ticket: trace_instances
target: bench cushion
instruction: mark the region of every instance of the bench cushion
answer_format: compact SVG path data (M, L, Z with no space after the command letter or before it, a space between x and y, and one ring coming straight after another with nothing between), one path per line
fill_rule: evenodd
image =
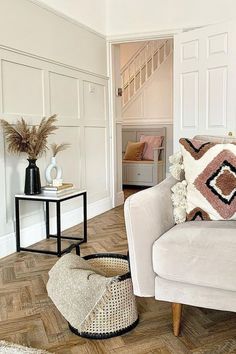
M145 148L145 143L143 142L131 142L129 141L127 145L124 157L124 160L133 160L138 161L142 160L144 148Z
M155 273L160 277L166 279L185 283L222 289L236 291L236 221L200 221L196 222L188 222L181 224L175 226L156 240L153 246L153 265Z
M164 138L163 136L159 136L141 135L140 138L140 142L145 142L145 147L143 155L143 159L148 160L154 160L154 148L158 148L162 146L162 143Z
M124 160L121 162L131 164L137 164L141 165L144 164L153 165L154 163L154 161L146 160L137 161L129 160ZM163 162L164 161L160 160L156 163L158 164L162 164Z

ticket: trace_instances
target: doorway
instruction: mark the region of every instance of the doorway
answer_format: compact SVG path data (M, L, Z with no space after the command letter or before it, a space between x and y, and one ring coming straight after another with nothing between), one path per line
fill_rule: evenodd
M172 154L173 144L173 115L172 111L173 93L173 37L162 38L132 42L116 43L111 46L112 62L112 72L113 112L114 116L113 127L113 136L115 137L114 158L115 175L114 206L124 203L124 188L127 196L134 191L156 184L157 180L153 178L152 171L154 167L153 174L157 174L157 166L146 166L150 163L146 160L146 165L141 167L136 164L127 167L127 164L124 164L123 159L127 143L127 139L133 142L139 141L140 135L156 136L162 128L165 130L164 138L165 156L162 178L165 178L165 173L168 168L168 156ZM138 170L134 167L138 166ZM128 178L124 177L128 174Z

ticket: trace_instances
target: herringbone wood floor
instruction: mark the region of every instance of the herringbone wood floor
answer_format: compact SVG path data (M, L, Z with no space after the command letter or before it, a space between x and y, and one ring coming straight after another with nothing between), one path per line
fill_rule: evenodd
M45 286L48 278L48 271L56 261L57 257L26 253L12 255L0 261L0 338L9 341L34 347L46 349L53 353L62 354L96 354L105 353L140 354L151 353L155 354L202 353L207 354L236 353L236 314L232 313L196 308L185 306L183 316L183 328L181 337L176 338L172 335L171 320L171 307L169 303L158 302L151 298L137 298L140 317L140 324L131 332L120 337L100 341L83 339L71 333L68 328L67 323L59 313L47 295ZM123 214L123 207L118 207L89 221L88 226L89 242L81 247L82 254L84 255L96 252L126 252L127 248ZM53 248L54 240L40 242L37 246ZM79 226L68 231L78 231Z

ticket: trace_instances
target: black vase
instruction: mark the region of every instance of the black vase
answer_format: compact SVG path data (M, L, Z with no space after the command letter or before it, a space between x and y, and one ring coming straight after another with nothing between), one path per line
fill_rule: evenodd
M38 167L36 165L36 159L28 159L29 163L28 167L26 168L25 175L25 188L24 193L27 195L31 195L40 194L41 192L40 172Z

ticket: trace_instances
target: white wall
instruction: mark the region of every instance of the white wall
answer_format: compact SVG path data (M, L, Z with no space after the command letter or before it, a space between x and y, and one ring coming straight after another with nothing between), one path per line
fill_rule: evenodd
M103 34L107 33L106 32L106 0L38 0L43 4L52 8L81 23L82 24L87 26Z
M72 147L58 156L58 161L64 172L64 180L73 182L77 188L87 188L89 205L88 210L90 216L103 212L111 207L110 177L109 129L106 68L106 43L104 39L55 15L26 0L9 0L0 2L0 116L12 122L23 116L30 124L37 124L42 116L58 113L58 130L55 135L51 136L49 142L69 142ZM14 221L14 194L24 189L24 172L27 165L26 156L15 157L9 154L1 131L0 142L0 191L1 197L0 220L0 257L13 252L15 248ZM33 203L23 203L21 208L23 245L28 245L45 237L43 205ZM63 209L62 227L66 228L81 222L81 202L77 201L65 202ZM42 184L44 184L44 171L50 159L50 152L37 161L41 171Z
M107 0L107 33L109 36L127 34L142 34L146 32L170 30L171 29L180 29L188 27L202 26L213 23L224 21L235 18L236 8L236 4L235 0L177 0L147 0L143 1L131 0Z
M134 55L135 55L140 48L144 46L146 42L140 41L142 42L136 42L122 43L120 46L120 67L123 68L133 56Z
M106 75L106 43L104 38L86 30L36 5L30 1L24 0L0 0L0 44L5 46L14 48L42 57L50 59L78 68L102 75Z

